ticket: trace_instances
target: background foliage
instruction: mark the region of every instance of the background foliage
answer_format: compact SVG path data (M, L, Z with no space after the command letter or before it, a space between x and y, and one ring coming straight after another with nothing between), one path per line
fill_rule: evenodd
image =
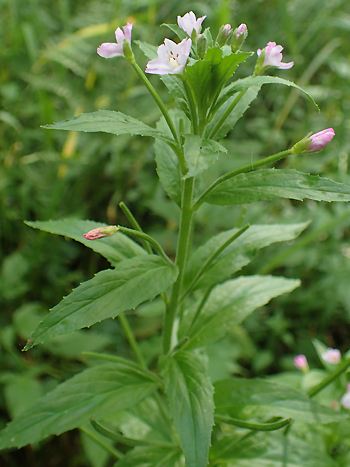
M1 119L0 132L0 308L1 422L25 409L40 395L75 373L82 365L81 350L110 350L122 355L129 352L117 322L108 321L91 331L55 341L52 345L40 346L26 355L21 353L24 342L43 314L73 287L107 265L103 259L76 243L30 229L22 220L45 220L66 217L88 218L109 223L126 223L117 206L122 199L132 208L145 230L160 240L170 255L174 252L177 215L176 209L165 196L157 182L152 142L136 137L114 137L102 134L87 135L43 130L40 125L85 111L115 107L153 125L159 113L125 61L106 62L95 55L96 45L111 38L115 27L131 17L136 23L135 34L154 44L159 44L167 31L157 26L192 8L199 14L207 14L214 30L227 21L235 25L245 21L251 32L248 43L253 50L272 40L284 45L286 56L297 63L287 76L307 89L317 100L323 112L317 113L295 90L265 87L249 111L230 136L227 160L215 169L220 173L224 164L231 168L282 149L311 131L333 126L338 136L326 151L309 157L288 158L282 166L323 175L349 183L350 54L349 50L350 10L347 0L308 0L195 1L123 0L59 0L52 2L41 0L0 0L1 67L0 72ZM292 355L304 351L316 367L320 364L312 345L313 338L348 351L347 331L350 319L350 291L347 284L350 272L349 209L346 204L317 204L311 201L301 203L286 201L246 207L205 208L201 211L195 239L200 244L218 231L247 223L310 222L309 226L296 241L267 248L246 269L247 273L270 272L302 280L302 287L255 314L243 327L232 327L229 337L210 348L212 378L218 379L233 373L245 376L258 376L292 369ZM105 466L104 457L90 438L72 432L35 447L2 454L4 465L61 466L69 456L71 466ZM159 348L159 316L146 310L142 315L130 314L138 336L150 362Z

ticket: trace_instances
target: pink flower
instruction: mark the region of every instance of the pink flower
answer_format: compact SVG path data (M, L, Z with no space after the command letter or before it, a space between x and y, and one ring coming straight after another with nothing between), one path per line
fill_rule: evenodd
M115 31L116 43L103 43L97 48L97 52L101 57L106 58L111 58L119 56L124 56L124 52L123 48L125 40L131 44L131 37L132 29L133 25L131 23L127 23L122 29L118 27Z
M335 135L335 132L333 128L328 128L321 131L310 136L310 142L309 151L314 152L320 151L321 150L327 145L328 145Z
M340 362L341 358L341 354L339 350L334 348L329 348L324 351L321 356L323 360L327 363L332 364L337 364Z
M306 356L302 354L295 356L294 360L294 364L296 368L305 372L306 371L309 369L308 362Z
M239 25L235 31L235 34L237 38L238 38L243 35L247 35L248 33L248 29L246 24L244 23L243 22L240 26Z
M179 74L183 72L190 54L192 43L191 39L185 39L178 44L166 38L163 45L159 46L157 51L158 57L148 62L146 69L146 73L163 75L170 74Z
M263 50L259 49L257 50L257 54L259 57L263 54L264 59L263 66L268 67L270 66L279 68L280 69L289 69L293 67L294 63L293 61L288 63L283 63L282 60L283 57L282 52L283 48L281 45L277 45L275 42L268 42L266 47Z
M114 234L119 230L117 226L104 226L106 227L101 227L95 228L91 230L84 234L83 235L84 238L88 240L95 240L110 236Z
M183 17L179 16L177 18L178 25L182 30L186 32L188 36L192 36L193 30L197 34L201 33L201 28L202 24L206 17L207 16L203 16L197 19L193 11L188 12L190 13L186 13Z

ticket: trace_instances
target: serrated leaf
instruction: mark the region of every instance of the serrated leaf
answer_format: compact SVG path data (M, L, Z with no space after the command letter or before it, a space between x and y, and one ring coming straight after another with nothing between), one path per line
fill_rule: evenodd
M110 237L106 237L95 241L86 240L83 236L83 234L95 228L106 226L106 224L88 220L82 220L71 218L66 219L43 221L25 221L26 225L49 233L60 235L73 239L83 244L89 248L105 257L112 265L116 265L122 260L146 254L144 250L135 242L120 232Z
M289 241L297 238L300 234L308 225L307 221L306 223L292 224L252 225L239 237L224 250L206 270L193 289L212 286L221 282L229 277L251 261L251 253L275 243L285 241ZM231 229L214 236L208 241L194 252L189 261L185 277L185 283L190 284L192 279L210 256L227 242L239 229Z
M90 132L103 132L118 135L125 135L123 134L146 136L167 140L164 134L140 121L133 117L124 114L120 112L105 110L99 110L99 111L88 113L84 113L72 119L42 126L43 128L50 129L71 131Z
M90 326L107 318L115 318L120 312L135 308L142 303L152 299L169 288L176 279L177 275L177 269L159 257L154 255L147 256L130 259L121 262L117 270L106 270L98 273L90 280L83 283L51 310L34 332L26 348L27 349L39 343L43 343L56 336L69 333L78 329Z
M240 174L219 184L205 197L205 201L211 204L223 205L242 204L258 201L263 201L272 200L276 198L283 198L299 200L310 199L318 201L326 201L330 202L335 201L350 201L350 185L339 183L329 179L292 170L268 169L263 169L252 172Z
M251 313L257 308L265 305L273 298L293 290L300 285L300 281L280 277L266 276L243 276L226 282L214 288L207 301L199 317L189 333L186 348L191 348L202 347L219 339L224 336L229 326L234 326L240 323Z
M318 403L311 399L304 393L293 388L286 384L279 383L274 380L254 378L255 379L249 379L233 377L229 379L215 382L215 405L217 414L226 415L239 419L248 420L257 420L261 418L281 417L288 418L304 423L330 423L341 420L344 416L327 407L323 407Z
M179 351L166 359L164 372L166 393L169 401L171 414L180 439L181 446L185 456L187 467L206 467L208 462L208 455L214 418L213 389L205 366L202 359L199 355L185 351Z
M185 138L184 149L184 153L188 168L188 172L185 177L194 177L206 170L217 161L220 155L227 153L226 148L214 140L204 139L197 135L186 135Z
M125 363L111 363L99 365L85 370L72 378L61 384L41 398L36 404L9 423L0 433L0 449L15 447L19 448L27 444L35 443L52 435L57 435L83 425L93 416L101 416L111 410L116 411L123 410L133 406L153 392L157 386L153 380L140 370L131 362L125 361Z

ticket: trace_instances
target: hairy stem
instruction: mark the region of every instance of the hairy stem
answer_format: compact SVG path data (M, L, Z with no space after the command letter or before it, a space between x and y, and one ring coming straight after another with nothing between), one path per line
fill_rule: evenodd
M233 171L227 173L220 177L215 181L202 193L193 206L194 210L198 209L203 202L205 197L217 186L225 181L234 177L242 173L247 173L253 171L258 168L278 161L285 158L292 153L292 149L288 149L262 159L250 164L244 166L240 168Z
M350 358L348 358L343 361L334 372L330 374L326 377L319 383L313 387L308 391L308 394L311 398L315 396L325 388L329 385L342 374L350 367Z
M179 275L173 287L169 305L165 317L163 343L163 349L164 353L168 353L171 348L173 333L173 328L183 283L184 272L187 260L190 242L193 212L192 207L192 201L194 186L194 178L191 177L184 180L182 192L181 215L177 248L176 259L176 264L179 270Z

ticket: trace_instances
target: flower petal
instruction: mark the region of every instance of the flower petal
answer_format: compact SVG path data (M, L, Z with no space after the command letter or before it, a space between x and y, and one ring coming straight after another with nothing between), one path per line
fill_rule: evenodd
M123 56L123 48L121 44L111 43L102 43L97 49L97 54L102 57L105 58L111 58L119 56Z

